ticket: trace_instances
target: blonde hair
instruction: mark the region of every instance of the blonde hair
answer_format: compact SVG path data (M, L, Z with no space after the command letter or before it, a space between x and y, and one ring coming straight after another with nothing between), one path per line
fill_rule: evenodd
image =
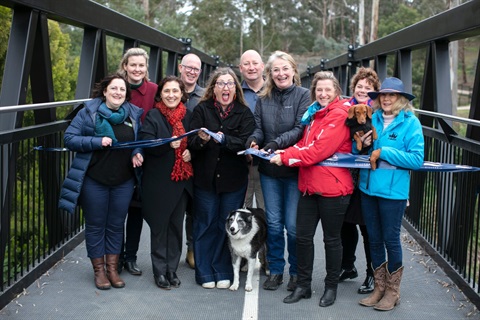
M117 72L127 78L127 73L125 69L124 70L124 66L128 64L128 59L133 56L142 56L144 57L146 61L146 65L147 69L145 75L145 80L150 82L149 77L148 69L149 63L149 58L148 54L144 49L137 47L134 48L131 48L126 51L122 58Z
M391 108L392 114L396 116L400 113L401 110L404 110L406 112L411 111L413 113L414 109L412 105L408 99L404 96L398 93L394 93L397 95L398 99L393 104ZM381 109L380 96L386 93L380 93L374 101L373 100L372 106L373 110L376 110Z
M335 91L337 97L341 95L342 94L342 90L341 88L338 80L333 73L334 72L328 71L322 71L315 73L315 74L311 84L310 90L311 100L312 102L316 101L316 86L319 80L331 80L333 84Z
M259 97L263 98L264 97L270 97L271 93L275 86L275 84L272 77L271 72L272 65L275 60L280 59L287 61L291 66L294 71L293 83L297 86L301 86L300 76L297 65L295 61L292 56L287 53L280 51L275 51L269 58L265 66L265 72L266 78L264 87L259 94Z
M242 88L241 87L240 82L238 78L231 68L223 67L224 68L219 68L214 71L211 75L208 81L206 86L204 95L201 97L200 102L206 101L214 98L214 89L217 81L220 76L225 75L230 75L234 79L235 85L236 91L235 89L236 98L234 99L244 106L248 106L245 100Z

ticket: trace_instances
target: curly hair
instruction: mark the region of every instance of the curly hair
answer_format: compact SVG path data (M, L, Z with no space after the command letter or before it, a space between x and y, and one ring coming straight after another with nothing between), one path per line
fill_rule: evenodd
M353 95L356 86L359 81L365 79L369 84L373 86L374 91L378 91L380 87L380 81L376 72L371 68L369 68L361 67L352 78L351 80L350 87L351 94Z

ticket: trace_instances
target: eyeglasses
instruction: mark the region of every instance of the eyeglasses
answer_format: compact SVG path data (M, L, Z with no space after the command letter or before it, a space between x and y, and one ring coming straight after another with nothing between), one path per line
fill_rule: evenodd
M230 82L231 81L227 82L217 82L215 83L218 88L223 89L226 85L228 88L232 88L235 87L236 83L234 82Z
M201 71L202 70L194 67L187 66L182 64L181 65L185 70L187 72L192 72L196 74L199 74Z

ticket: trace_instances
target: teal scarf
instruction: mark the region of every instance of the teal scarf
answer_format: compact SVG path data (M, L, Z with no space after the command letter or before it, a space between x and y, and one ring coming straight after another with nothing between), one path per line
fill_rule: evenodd
M123 106L118 109L118 112L114 112L107 107L105 103L102 103L97 111L96 121L95 126L95 136L106 137L110 137L114 143L118 142L116 138L113 130L112 125L117 125L124 122L128 115L127 115Z
M315 113L325 107L323 107L316 101L310 105L307 110L302 117L301 122L301 124L306 125L310 124Z

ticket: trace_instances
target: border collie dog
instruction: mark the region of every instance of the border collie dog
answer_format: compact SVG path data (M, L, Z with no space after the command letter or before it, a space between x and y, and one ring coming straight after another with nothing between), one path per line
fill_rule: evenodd
M233 284L228 288L233 291L238 290L239 286L239 276L242 258L246 259L248 263L248 270L245 291L252 291L253 287L252 283L252 279L258 252L264 250L267 234L267 228L265 214L262 209L254 208L245 208L232 211L229 215L226 222L226 231L228 236L234 274Z

